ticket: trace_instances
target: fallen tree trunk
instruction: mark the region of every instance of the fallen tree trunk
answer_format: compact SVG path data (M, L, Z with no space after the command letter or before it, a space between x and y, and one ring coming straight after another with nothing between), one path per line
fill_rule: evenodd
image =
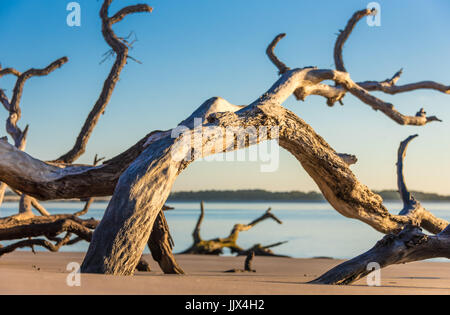
M435 236L430 236L423 233L420 228L409 225L404 228L400 233L387 235L375 245L372 249L361 255L339 265L318 278L310 282L311 284L348 285L370 274L372 270L368 268L371 264L376 263L382 268L395 264L400 264L434 258L450 258L450 237L448 228Z

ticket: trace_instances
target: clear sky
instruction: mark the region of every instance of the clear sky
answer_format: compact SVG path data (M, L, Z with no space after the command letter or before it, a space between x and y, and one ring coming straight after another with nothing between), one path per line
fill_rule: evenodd
M265 48L275 35L282 32L288 33L277 49L278 56L292 68L314 65L323 68L334 68L333 49L337 31L343 28L354 11L365 8L369 1L231 0L166 0L148 2L154 9L153 13L130 16L114 27L118 35L125 36L134 31L138 40L130 54L144 63L130 62L123 71L105 115L101 119L80 162L91 162L95 153L109 157L116 155L154 129L171 129L211 96L220 96L235 104L249 104L267 90L277 78L276 70L265 55ZM0 60L3 67L14 67L22 71L32 67L43 67L61 56L69 56L70 62L47 77L30 79L26 84L22 104L23 115L20 125L30 124L27 152L41 159L54 159L71 147L86 117L97 97L113 60L100 64L103 55L109 48L102 38L98 11L103 1L81 0L81 27L69 27L66 23L68 0L0 0L0 37L2 41ZM420 137L412 143L408 152L406 174L410 189L450 194L450 96L432 91L418 91L394 96L376 94L406 114L413 115L423 105L429 114L437 114L445 122L430 124L424 127L403 127L349 95L344 98L345 106L328 107L321 97L310 97L303 103L291 98L284 104L307 122L338 151L356 154L360 160L353 169L360 181L373 189L395 189L395 159L399 142L411 134L419 133ZM344 62L354 80L384 80L403 67L405 72L398 84L430 79L450 84L450 40L448 34L450 27L450 0L399 0L395 1L381 1L381 27L369 27L363 20L359 23L344 49ZM318 190L294 158L282 150L279 169L272 173L261 173L258 162L196 162L181 175L175 185L174 190L261 188L271 190ZM0 79L0 86L10 93L14 82L12 77ZM111 13L136 1L114 0ZM0 113L5 120L8 114Z

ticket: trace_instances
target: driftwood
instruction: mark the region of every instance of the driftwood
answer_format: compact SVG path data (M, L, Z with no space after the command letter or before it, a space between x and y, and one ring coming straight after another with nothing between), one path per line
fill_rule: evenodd
M66 56L55 61L43 69L30 69L22 73L13 68L7 68L0 71L0 77L9 74L11 74L17 77L16 83L12 93L11 102L4 91L0 89L0 101L9 114L6 123L6 131L12 138L14 142L14 146L19 150L25 150L29 126L28 124L23 130L17 125L21 117L21 109L20 104L22 97L25 82L32 77L39 76L45 76L59 68L68 61ZM19 214L24 218L33 216L31 206L33 206L40 214L45 215L49 214L46 210L36 199L21 193L21 192L14 190L19 196L21 194ZM7 185L3 181L0 185L0 205L2 204Z
M173 240L170 234L168 225L164 215L163 211L160 211L156 219L148 241L148 246L151 252L153 259L158 262L159 265L163 272L167 274L184 274L183 270L178 264L172 252L174 244Z
M204 217L204 204L202 200L200 204L201 211L192 235L193 237L193 245L181 254L193 254L216 255L222 254L224 249L226 248L230 249L231 253L243 254L247 255L248 250L246 251L239 246L237 242L240 232L247 231L254 227L257 224L267 219L271 219L282 225L282 221L272 214L270 208L263 214L248 224L235 224L228 236L221 238L216 238L208 240L203 240L200 234L200 230ZM255 249L254 252L257 256L265 251L261 250Z
M0 219L0 241L28 238L3 247L0 245L0 257L21 248L31 248L34 252L34 246L40 246L52 252L57 252L63 246L76 244L81 241L91 242L92 232L98 224L98 221L93 219L81 219L78 216L84 213L92 201L88 201L84 209L76 214L65 214L42 216L36 216L26 219L11 217ZM141 257L136 268L140 271L150 271L149 264ZM57 236L64 233L63 238Z
M409 191L406 185L404 177L404 160L408 144L418 135L414 135L401 142L398 150L397 173L398 188L403 204L403 208L398 215L405 216L409 216L415 218L410 225L406 225L399 233L393 233L386 236L381 240L371 249L365 253L355 258L345 262L337 266L318 278L310 282L317 284L350 284L369 274L372 271L367 267L372 263L377 263L383 268L393 264L398 264L439 257L450 258L450 226L443 221L436 222ZM420 225L429 230L439 232L434 236L430 236L423 233Z
M40 246L55 252L65 245L71 245L81 240L90 241L92 232L84 231L83 237L71 230L82 227L84 220L79 219L74 221L74 219L86 213L93 200L92 194L87 194L79 199L87 199L84 209L67 218L56 215L50 215L46 209L32 196L25 194L22 190L11 187L14 192L21 196L19 206L19 213L10 218L0 219L4 222L9 222L8 226L0 227L5 229L5 235L10 235L6 232L14 229L20 225L22 233L16 235L17 239L24 238L31 238L2 248L0 255L11 252L18 248ZM100 117L104 112L128 57L129 43L116 35L112 29L112 25L122 20L126 15L141 12L151 12L152 8L147 5L140 4L123 8L110 18L108 16L108 8L113 0L106 0L102 6L100 14L102 21L102 35L117 57L105 82L99 97L88 116L78 136L72 149L54 161L47 163L58 168L68 167L84 153L89 139ZM15 148L22 151L25 149L28 125L22 131L17 124L21 117L20 103L25 81L34 76L45 76L69 61L67 57L62 57L43 69L31 69L22 73L13 68L0 69L0 77L7 75L13 75L17 77L11 100L6 95L0 88L0 101L9 114L6 126L7 131L13 139ZM184 273L177 264L171 252L172 245L167 223L164 218L164 214L161 212L156 223L148 243L154 257L165 273ZM142 271L151 271L148 263L141 259L136 269ZM1 204L7 185L4 181L0 185L0 204ZM35 217L32 211L33 206L45 218ZM57 238L58 232L67 232L64 238ZM45 236L52 239L30 239L36 236ZM42 233L38 235L32 234L37 226ZM96 157L93 166L94 168L101 160ZM89 220L89 224L93 225L94 220ZM69 238L73 234L77 236L73 239ZM54 230L60 225L64 228ZM170 209L164 205L163 210ZM48 227L48 233L44 232ZM6 143L8 139L3 139ZM55 244L50 242L55 240ZM15 162L20 165L19 161ZM26 221L22 220L33 219Z
M97 101L88 116L78 136L72 149L57 159L55 162L72 163L85 152L86 145L100 117L104 112L110 100L113 91L119 79L122 70L126 63L129 56L128 53L129 48L126 42L122 40L116 35L112 29L113 24L119 22L129 14L140 13L148 13L152 12L152 8L145 4L134 5L123 8L110 18L108 14L109 7L113 0L105 0L100 11L100 15L102 22L102 33L105 40L116 55L116 59L107 78L104 83L103 88Z
M286 241L282 241L284 242L279 242L264 246L260 244L256 244L254 245L250 248L246 250L244 250L238 253L238 255L247 255L253 252L255 255L260 256L268 256L287 257L291 257L289 256L276 254L270 249L284 244L288 242Z
M325 98L329 106L342 101L345 94L351 94L363 103L380 112L399 124L421 126L440 120L435 116L427 116L422 108L414 115L405 115L396 110L394 106L372 95L371 90L392 94L421 89L430 89L450 94L450 87L431 81L424 81L401 86L397 85L401 72L384 81L354 82L344 68L342 50L345 42L358 21L369 14L374 14L373 10L363 10L355 13L338 37L334 53L336 69L319 69L312 67L290 69L275 56L274 49L282 36L278 36L266 51L282 75L267 91L247 106L232 105L220 97L210 98L176 128L165 131L153 131L128 150L98 166L65 164L45 162L32 157L4 141L0 141L0 180L22 193L43 200L53 199L84 198L113 194L103 218L93 234L91 243L82 266L82 272L128 275L133 273L159 214L178 175L195 159L222 152L229 152L272 139L278 140L280 145L293 155L316 183L324 196L334 209L346 217L357 219L386 234L397 233L412 224L427 230L441 239L448 222L437 218L422 207L417 211L409 211L405 214L392 215L383 204L382 198L360 183L348 166L357 160L338 153L306 123L281 105L292 94L300 101L311 95L319 95ZM107 31L128 12L138 12L131 8L108 18L108 10L111 0L105 0L101 13L104 27ZM245 132L246 128L269 131L252 138ZM237 130L234 137L226 137L222 132L225 128ZM200 133L200 150L189 144ZM196 117L202 121L200 127L193 124ZM244 142L238 142L235 138L244 138ZM334 85L325 84L330 80Z
M257 271L252 268L252 262L255 256L255 252L253 251L249 251L246 257L244 265L244 269L233 269L225 271L227 273L234 273L251 272L255 272Z

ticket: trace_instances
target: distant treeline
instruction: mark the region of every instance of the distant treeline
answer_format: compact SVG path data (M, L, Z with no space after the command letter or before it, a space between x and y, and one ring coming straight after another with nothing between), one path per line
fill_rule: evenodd
M168 201L213 201L224 202L231 201L233 202L258 201L314 202L324 202L325 200L322 194L318 192L303 192L299 191L279 192L272 192L264 190L207 190L203 191L188 191L174 192L169 196ZM426 193L413 191L412 194L420 201L431 201L450 202L450 196L444 196L433 193ZM382 191L374 191L387 201L399 201L400 197L397 191L391 190L384 190ZM19 200L19 196L9 190L5 194L5 201L15 202ZM95 202L108 202L111 197L96 197ZM58 200L59 202L64 201L71 202L80 200Z
M168 201L198 201L202 200L207 201L219 201L223 202L232 201L302 201L306 202L311 201L321 202L325 200L322 194L317 192L303 192L299 191L279 192L272 192L264 190L206 190L204 191L185 191L175 192L170 195ZM418 201L435 201L450 202L450 196L444 196L432 193L416 192L412 192ZM381 191L376 191L376 193L380 194L385 201L399 201L400 197L397 191L391 190L385 190Z

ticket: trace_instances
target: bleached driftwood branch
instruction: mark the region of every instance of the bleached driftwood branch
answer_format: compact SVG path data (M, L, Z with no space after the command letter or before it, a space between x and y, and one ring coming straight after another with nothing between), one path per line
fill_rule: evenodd
M102 90L98 99L93 107L80 131L73 148L57 159L56 162L72 163L80 156L84 153L89 139L100 117L104 112L109 102L114 89L119 79L122 70L127 62L129 48L126 43L117 36L112 29L112 25L122 20L126 16L130 14L143 12L148 13L152 12L152 8L145 4L140 4L126 7L120 10L113 16L109 18L109 8L113 0L105 0L100 11L100 16L102 20L102 33L105 40L116 55L116 59L104 84Z
M399 215L412 218L410 225L406 225L403 230L397 233L392 233L386 236L381 240L371 249L365 253L341 264L337 266L311 282L317 284L350 284L367 275L371 272L369 264L376 262L382 268L394 264L398 264L439 257L444 258L450 258L450 227L447 221L435 217L422 206L407 189L404 176L404 160L408 144L418 135L412 135L400 143L398 151L397 168L397 174L398 190L404 205ZM436 235L430 236L424 234L419 226L423 227Z
M386 236L381 240L371 249L365 253L351 260L345 262L332 269L320 277L309 283L316 284L326 284L345 285L350 284L368 275L372 270L368 268L369 264L376 262L382 268L395 264L400 264L434 258L450 258L450 237L449 228L436 235L432 236L424 234L421 229L415 226L409 225L397 234L391 234Z
M322 70L313 68L310 73L310 83L299 86L293 93L298 100L303 100L310 95L317 95L322 96L327 99L327 105L332 106L338 101L342 103L342 100L346 93L350 93L369 106L376 111L380 111L399 124L404 125L409 125L422 126L428 123L441 120L435 116L426 116L426 113L422 107L414 116L404 115L396 110L393 104L385 102L369 93L369 91L388 91L395 85L402 71L395 74L393 78L380 82L370 81L355 83L347 72L336 70ZM446 87L438 83L428 81L424 81L414 84L410 84L406 87L396 88L397 94L401 91L409 91L420 88L427 88L431 89L435 88L440 91L450 94L450 87ZM282 37L280 33L269 46L268 51L269 57L279 70L286 72L288 68L283 68L283 64L275 55L273 51L274 47ZM335 82L335 86L328 85L321 82L326 80L331 80ZM335 56L335 60L340 58Z
M23 73L11 68L0 70L0 77L7 74L14 74L17 78L13 91L11 103L2 89L0 89L0 101L9 114L6 123L6 130L13 140L16 148L20 150L25 150L28 131L29 126L27 125L22 131L17 124L21 117L21 112L20 103L25 83L29 78L36 76L44 76L49 74L60 67L69 60L65 56L55 61L43 69L30 69ZM22 195L20 192L15 192L21 195L21 198L19 213L21 217L26 218L33 215L31 208L31 204L43 215L50 215L45 209L36 199L29 196ZM0 185L0 204L2 203L7 186L3 181Z

